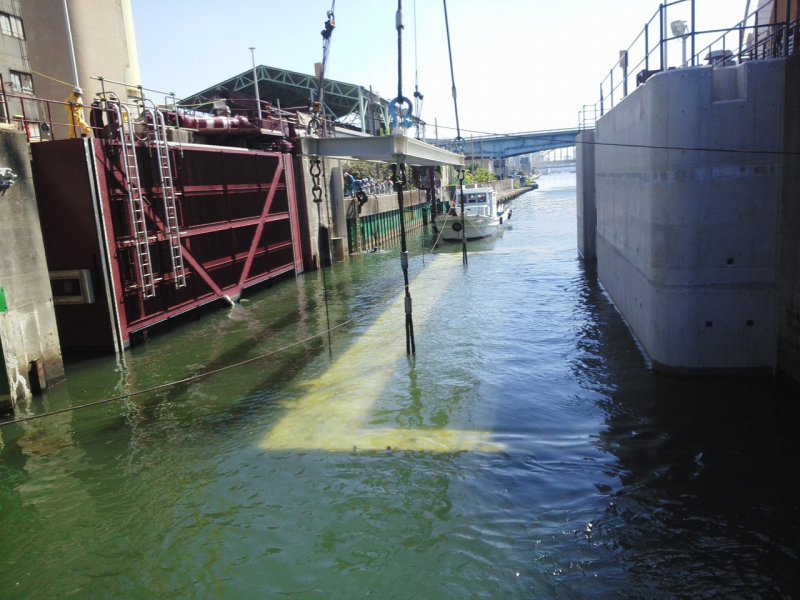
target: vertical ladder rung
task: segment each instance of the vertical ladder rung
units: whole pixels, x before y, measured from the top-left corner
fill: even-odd
[[[131,128],[126,131],[125,124],[132,124],[127,108],[120,103],[112,103],[119,125],[120,141],[127,188],[137,265],[142,294],[143,298],[150,298],[155,296],[155,288],[144,209],[143,199],[141,193],[135,142]]]
[[[170,255],[176,288],[185,287],[185,272],[180,241],[180,233],[175,202],[172,168],[166,136],[166,125],[162,114],[155,108],[151,109],[147,108],[146,113],[151,117],[144,120],[147,124],[147,137],[152,143],[156,150],[159,175],[164,206],[165,224],[170,251]]]

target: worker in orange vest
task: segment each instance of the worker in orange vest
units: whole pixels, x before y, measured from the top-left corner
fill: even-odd
[[[83,111],[84,104],[82,97],[82,91],[80,87],[75,87],[70,95],[66,100],[65,110],[67,111],[68,123],[70,126],[70,139],[78,138],[78,130],[80,130],[80,137],[88,137],[91,133],[91,129],[88,123],[84,120]]]

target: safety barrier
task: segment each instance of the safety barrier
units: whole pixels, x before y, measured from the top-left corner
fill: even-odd
[[[81,124],[73,121],[69,114],[75,105],[67,101],[59,101],[40,98],[22,91],[7,91],[7,87],[0,73],[0,121],[25,132],[29,142],[37,142],[81,137]],[[187,129],[214,129],[216,125],[208,126],[209,121],[221,121],[223,118],[194,109],[211,104],[207,102],[200,105],[183,105],[172,95],[165,95],[164,105],[169,109],[165,113],[165,125]],[[275,121],[295,128],[300,120],[298,114],[263,103],[266,116],[261,126],[274,130]],[[129,103],[124,103],[134,120],[139,119],[144,113],[144,105],[151,100],[145,98],[144,91],[165,93],[98,77],[93,77],[103,85],[107,82],[139,89],[140,97]],[[88,122],[93,136],[98,138],[104,128],[94,123],[92,117],[93,111],[101,111],[98,98],[89,105],[85,105],[81,108],[84,120]],[[104,89],[97,97],[117,101],[116,95]],[[195,127],[180,122],[193,120],[201,123]],[[234,116],[224,118],[229,121],[245,118],[238,114]],[[252,128],[256,127],[257,119],[252,116]]]
[[[357,215],[357,208],[353,207],[349,212],[347,221],[348,243],[348,250],[351,254],[363,251],[370,251],[384,246],[400,239],[401,223],[405,223],[406,231],[417,229],[427,223],[430,209],[430,203],[424,203],[404,207],[402,218],[399,209],[392,210],[363,216]],[[447,203],[440,203],[439,211],[446,210]]]
[[[662,3],[627,49],[620,51],[619,61],[614,64],[599,86],[600,97],[597,103],[582,106],[578,113],[579,129],[592,129],[594,123],[616,104],[628,95],[630,88],[643,84],[653,74],[670,69],[703,65],[726,66],[748,61],[792,56],[798,53],[797,41],[800,30],[798,11],[799,0],[786,0],[780,7],[785,12],[773,18],[763,9],[756,9],[735,25],[726,29],[701,29],[696,16],[697,3],[703,0],[675,0]],[[676,47],[680,50],[680,60],[676,62]],[[673,19],[676,15],[687,19]],[[633,64],[633,59],[639,57],[639,61]]]
[[[70,123],[67,116],[68,102],[41,99],[21,92],[7,92],[5,82],[0,74],[0,121],[5,123],[25,132],[29,142],[47,141],[60,138],[65,139],[70,137],[70,129],[75,133],[71,137],[80,137],[80,129],[77,124]],[[59,118],[55,115],[64,115]]]

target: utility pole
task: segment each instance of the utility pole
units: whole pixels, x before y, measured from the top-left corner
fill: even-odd
[[[257,115],[259,122],[262,118],[262,114],[260,98],[258,82],[255,61],[254,57],[254,53],[255,47],[249,47],[251,54],[252,65],[253,79],[255,91],[255,96],[257,107]]]

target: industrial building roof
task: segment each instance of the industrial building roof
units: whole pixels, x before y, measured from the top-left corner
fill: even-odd
[[[301,108],[307,110],[317,98],[318,81],[315,76],[258,64],[255,68],[260,99],[284,110]],[[364,87],[349,83],[326,79],[324,85],[324,105],[325,113],[334,120],[347,124],[356,124],[360,127],[359,117],[364,116],[366,121],[375,120],[376,124],[388,114],[388,101]],[[255,91],[252,68],[241,73],[184,99],[181,104],[185,106],[195,106],[222,98],[226,99],[233,110],[255,110]],[[370,127],[365,124],[365,128],[371,132]]]

